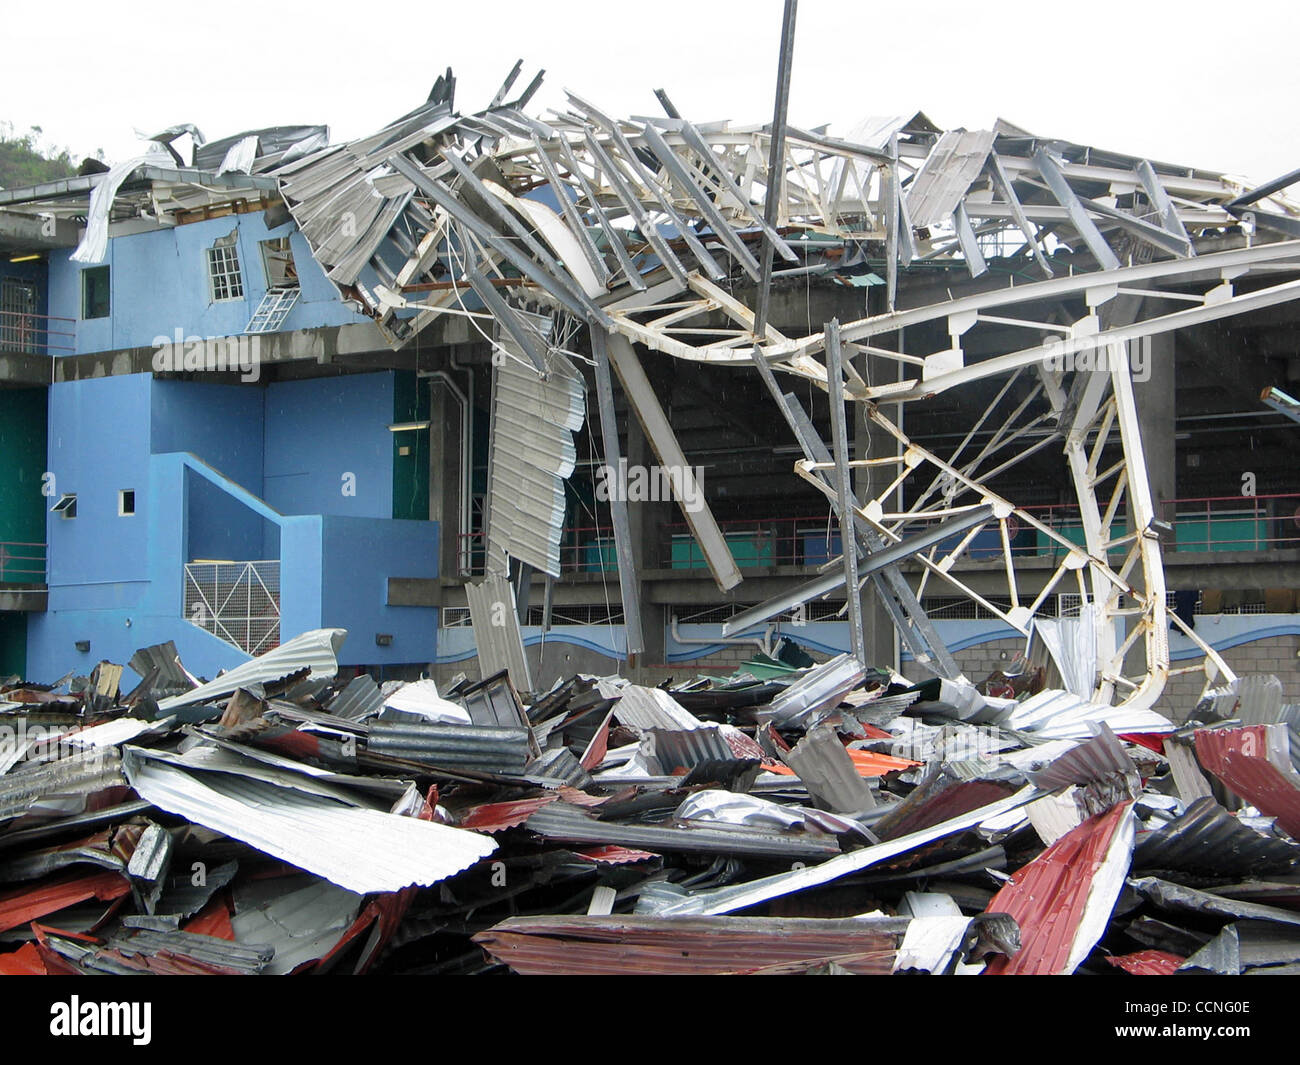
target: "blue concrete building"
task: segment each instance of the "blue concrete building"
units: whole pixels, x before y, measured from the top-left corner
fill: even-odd
[[[8,381],[25,387],[0,391],[1,585],[12,591],[0,621],[0,670],[46,681],[105,659],[124,663],[138,647],[171,640],[192,673],[210,676],[309,628],[346,627],[345,665],[384,671],[418,670],[436,657],[436,609],[393,603],[390,581],[437,578],[440,527],[429,519],[428,386],[413,367],[367,363],[365,350],[383,347],[368,321],[345,303],[314,261],[292,222],[269,221],[264,179],[250,179],[201,213],[151,225],[139,219],[109,226],[106,253],[98,264],[74,261],[75,233],[62,221],[47,232],[8,232],[0,281],[6,295],[0,349]],[[162,194],[176,184],[147,173],[136,184]],[[253,320],[280,292],[288,312]]]

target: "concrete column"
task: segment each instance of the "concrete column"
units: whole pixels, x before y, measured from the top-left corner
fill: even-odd
[[[1167,333],[1136,342],[1132,346],[1143,345],[1131,359],[1130,364],[1134,372],[1134,394],[1147,470],[1155,513],[1166,520],[1173,517],[1162,504],[1176,497],[1176,387],[1175,336]]]
[[[667,567],[665,556],[667,535],[664,527],[673,522],[677,504],[670,501],[628,501],[628,511],[634,559],[640,576],[647,571]],[[639,597],[645,649],[630,666],[634,676],[638,676],[642,662],[652,667],[665,663],[667,617],[663,606],[649,601],[647,582],[639,576]],[[624,421],[627,432],[626,456],[629,468],[653,466],[657,461],[652,447],[635,415],[628,411]]]
[[[421,385],[431,388],[430,425],[429,519],[439,522],[439,575],[454,576],[458,574],[459,528],[460,514],[461,420],[465,415],[458,401],[444,382],[435,378]]]
[[[865,647],[868,666],[899,668],[897,633],[892,620],[879,598],[874,582],[868,581],[863,586],[861,597]],[[897,453],[898,443],[868,419],[866,404],[854,403],[850,405],[854,434],[852,458],[859,459]],[[892,477],[884,466],[873,469],[860,468],[855,471],[854,489],[860,503],[872,496],[881,484],[887,484]],[[871,359],[870,380],[882,380],[885,373],[893,374],[898,364],[877,358]]]

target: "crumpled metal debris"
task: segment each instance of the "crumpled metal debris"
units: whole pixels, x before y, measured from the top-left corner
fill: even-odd
[[[1133,716],[1055,692],[989,697],[964,680],[909,685],[845,656],[793,673],[779,685],[742,676],[648,689],[617,677],[569,677],[539,696],[520,696],[504,670],[479,682],[390,681],[341,675],[334,652],[342,631],[321,629],[211,682],[189,676],[171,648],[146,649],[133,659],[148,675],[125,697],[114,665],[48,686],[7,681],[0,718],[7,740],[0,768],[0,972],[86,973],[521,972],[895,973],[1280,972],[1299,962],[1297,841],[1289,835],[1291,765],[1281,704],[1258,697],[1260,723],[1121,734]],[[1184,773],[1160,749],[1200,756],[1203,771],[1261,808],[1228,809],[1229,790],[1183,802]],[[1229,695],[1276,691],[1263,682],[1238,685]]]

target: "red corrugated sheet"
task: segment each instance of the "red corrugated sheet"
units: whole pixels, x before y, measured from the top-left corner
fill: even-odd
[[[1133,975],[1172,975],[1185,962],[1185,958],[1168,952],[1151,949],[1120,956],[1112,956],[1106,959],[1111,964]]]
[[[1130,733],[1128,734],[1119,734],[1118,738],[1163,754],[1165,738],[1164,734],[1148,733]]]
[[[197,934],[234,941],[235,937],[228,907],[223,897],[223,893],[219,893],[184,926],[184,931]]]
[[[1117,832],[1131,807],[1127,801],[1081,823],[1018,872],[990,901],[985,912],[1010,914],[1020,926],[1021,947],[1014,956],[997,958],[986,967],[985,975],[1055,975],[1068,973],[1067,963],[1098,872],[1117,837]]]
[[[109,900],[119,898],[130,891],[129,881],[117,872],[103,871],[88,875],[79,875],[33,886],[27,886],[0,893],[0,931],[21,927],[36,919],[90,899]]]
[[[656,853],[613,845],[605,845],[575,849],[573,853],[599,864],[622,864],[633,863],[659,857]]]
[[[522,824],[537,810],[558,798],[558,794],[553,793],[535,797],[507,802],[487,804],[473,808],[461,818],[458,827],[481,832],[496,833]]]
[[[0,955],[0,975],[47,975],[47,970],[35,945],[31,943],[25,943],[16,951]]]
[[[722,974],[767,971],[800,971],[817,964],[851,956],[856,971],[890,972],[900,935],[875,928],[867,922],[833,920],[719,917],[666,918],[618,915],[606,917],[563,916],[509,919],[473,937],[492,956],[520,974],[622,975],[651,974]]]
[[[1268,759],[1270,730],[1285,728],[1279,725],[1258,725],[1234,729],[1201,729],[1194,733],[1197,756],[1202,766],[1217,777],[1231,790],[1254,805],[1265,815],[1275,817],[1278,826],[1294,839],[1300,840],[1300,793],[1290,776]]]

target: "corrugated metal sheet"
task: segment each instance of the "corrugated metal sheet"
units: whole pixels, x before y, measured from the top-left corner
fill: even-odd
[[[274,952],[264,970],[269,975],[286,974],[305,962],[321,958],[331,950],[355,920],[363,901],[362,896],[328,882],[306,877],[296,877],[286,881],[282,879],[255,881],[237,888],[234,893],[235,912],[231,924],[236,940],[246,948],[264,945]]]
[[[583,788],[592,783],[592,777],[582,766],[578,759],[566,748],[561,747],[546,751],[527,765],[524,771],[525,775],[531,778],[544,778],[550,780],[558,780],[574,788]]]
[[[994,132],[981,130],[971,131],[954,130],[943,133],[907,189],[907,209],[913,227],[927,227],[950,220],[957,206],[983,167],[994,141]]]
[[[0,821],[23,813],[44,796],[87,794],[125,783],[120,756],[114,748],[92,750],[60,759],[32,768],[23,768],[0,776]]]
[[[1278,826],[1294,839],[1300,840],[1300,778],[1292,769],[1289,750],[1289,734],[1286,725],[1270,724],[1236,729],[1200,729],[1194,735],[1197,755],[1202,765],[1234,792],[1249,801],[1265,814],[1276,818]]]
[[[1069,975],[1083,961],[1105,928],[1124,881],[1132,853],[1135,820],[1131,803],[1122,803],[1078,826],[1015,874],[987,905],[986,913],[1007,913],[1017,921],[1021,931],[1021,947],[1013,956],[996,958],[984,969],[987,975]]]
[[[1039,797],[1037,789],[1026,787],[1014,795],[922,831],[844,854],[815,865],[735,885],[699,891],[667,903],[657,910],[662,915],[682,916],[690,914],[727,914],[776,898],[833,881],[839,878],[871,867],[890,858],[975,826],[986,820],[1003,815]]]
[[[495,367],[489,475],[488,551],[489,569],[499,573],[507,555],[554,577],[560,577],[560,543],[566,507],[564,483],[574,469],[576,455],[572,434],[583,425],[585,397],[582,378],[565,355],[552,350],[546,354],[548,377],[543,381],[513,340],[503,333],[500,343],[508,356]]]
[[[85,973],[173,975],[250,975],[264,971],[274,952],[271,946],[245,946],[214,937],[182,931],[164,932],[140,929],[128,934],[116,934],[107,939],[102,946],[56,935],[49,935],[46,940],[50,947]]]
[[[1111,956],[1106,959],[1109,963],[1133,975],[1143,976],[1156,975],[1172,975],[1186,960],[1182,956],[1159,950],[1145,950],[1121,956]]]
[[[285,679],[304,669],[309,669],[309,679],[333,678],[338,672],[337,653],[348,633],[342,629],[318,629],[301,634],[267,653],[228,671],[215,680],[182,694],[161,700],[158,705],[163,712],[221,698],[232,694],[239,688],[269,684]]]
[[[116,840],[113,829],[105,829],[89,837],[49,848],[25,853],[0,863],[0,883],[10,883],[35,879],[58,869],[77,864],[91,864],[122,873],[132,853],[132,847],[139,834],[139,828],[135,826],[134,831],[120,831],[121,841]]]
[[[414,818],[343,806],[337,801],[229,773],[190,773],[136,751],[127,762],[127,773],[134,790],[160,808],[227,835],[350,890],[362,893],[394,891],[412,884],[428,885],[443,880],[496,850],[495,843],[481,835]]]
[[[629,916],[516,918],[507,920],[473,937],[491,956],[521,974],[628,975],[665,974],[696,975],[742,973],[794,964],[807,966],[845,955],[875,955],[880,963],[870,971],[888,972],[908,921],[899,919],[829,920],[810,918],[666,918]]]
[[[517,615],[513,590],[505,576],[490,574],[477,583],[466,583],[465,589],[475,636],[475,641],[481,672],[496,673],[506,669],[516,690],[531,691],[532,682]]]
[[[932,770],[908,796],[873,826],[873,831],[882,840],[898,839],[953,819],[1008,797],[1014,789],[1008,782],[997,780],[963,780],[952,765],[945,764]]]
[[[701,728],[705,724],[683,707],[667,692],[662,689],[630,684],[611,690],[620,697],[613,709],[614,717],[621,723],[644,732],[650,729],[685,730]]]
[[[384,696],[378,684],[367,674],[359,674],[350,681],[345,688],[334,696],[326,706],[327,711],[332,715],[354,721],[358,721],[381,712],[385,704]]]
[[[77,875],[29,887],[0,892],[0,932],[23,926],[44,916],[91,899],[106,901],[117,898],[130,892],[129,880],[120,873],[105,871],[86,875]]]
[[[558,799],[558,795],[548,794],[540,796],[512,801],[486,804],[472,808],[461,816],[459,822],[460,827],[479,832],[495,833],[523,824],[542,807]]]
[[[842,849],[834,838],[792,835],[740,826],[704,825],[697,822],[676,826],[598,821],[582,809],[565,802],[556,802],[541,808],[528,818],[526,828],[546,838],[566,842],[619,845],[659,852],[744,855],[782,860],[817,860],[839,855]]]
[[[996,709],[976,716],[973,720],[982,723],[997,723],[1021,731],[1030,732],[1040,738],[1087,740],[1093,735],[1092,726],[1105,723],[1116,733],[1141,733],[1164,734],[1175,730],[1173,723],[1155,711],[1137,710],[1090,702],[1068,692],[1052,689],[1047,689],[1022,701],[1013,703],[1005,710]]]
[[[771,701],[767,715],[775,724],[785,724],[811,717],[821,710],[834,708],[842,698],[865,678],[865,668],[850,654],[842,654],[805,673]]]
[[[1300,913],[1276,907],[1233,899],[1154,877],[1133,878],[1129,885],[1162,908],[1177,911],[1222,917],[1269,921],[1295,926],[1300,924]]]
[[[573,853],[596,864],[603,865],[610,864],[614,865],[631,864],[657,858],[661,855],[642,850],[610,845],[588,847],[575,849]]]
[[[472,725],[398,723],[377,721],[371,725],[366,741],[368,751],[448,769],[461,768],[513,774],[520,773],[532,758],[529,730],[521,728],[494,728]]]
[[[818,806],[840,813],[853,814],[872,808],[875,804],[872,792],[833,730],[826,726],[809,731],[795,747],[782,755],[783,759],[797,774]]]
[[[715,726],[703,726],[686,730],[653,728],[644,731],[642,745],[652,774],[674,775],[680,770],[689,770],[709,761],[730,761],[736,757],[720,729]]]
[[[1141,837],[1135,849],[1133,867],[1138,870],[1171,870],[1220,875],[1245,875],[1286,870],[1300,857],[1300,846],[1286,840],[1263,835],[1240,821],[1210,797],[1204,797],[1191,804],[1182,815],[1160,828]]]
[[[1029,779],[1042,790],[1052,790],[1074,784],[1082,786],[1117,776],[1132,777],[1135,784],[1139,784],[1136,778],[1137,767],[1120,741],[1105,723],[1098,725],[1097,735],[1055,759],[1047,768],[1029,774]]]

